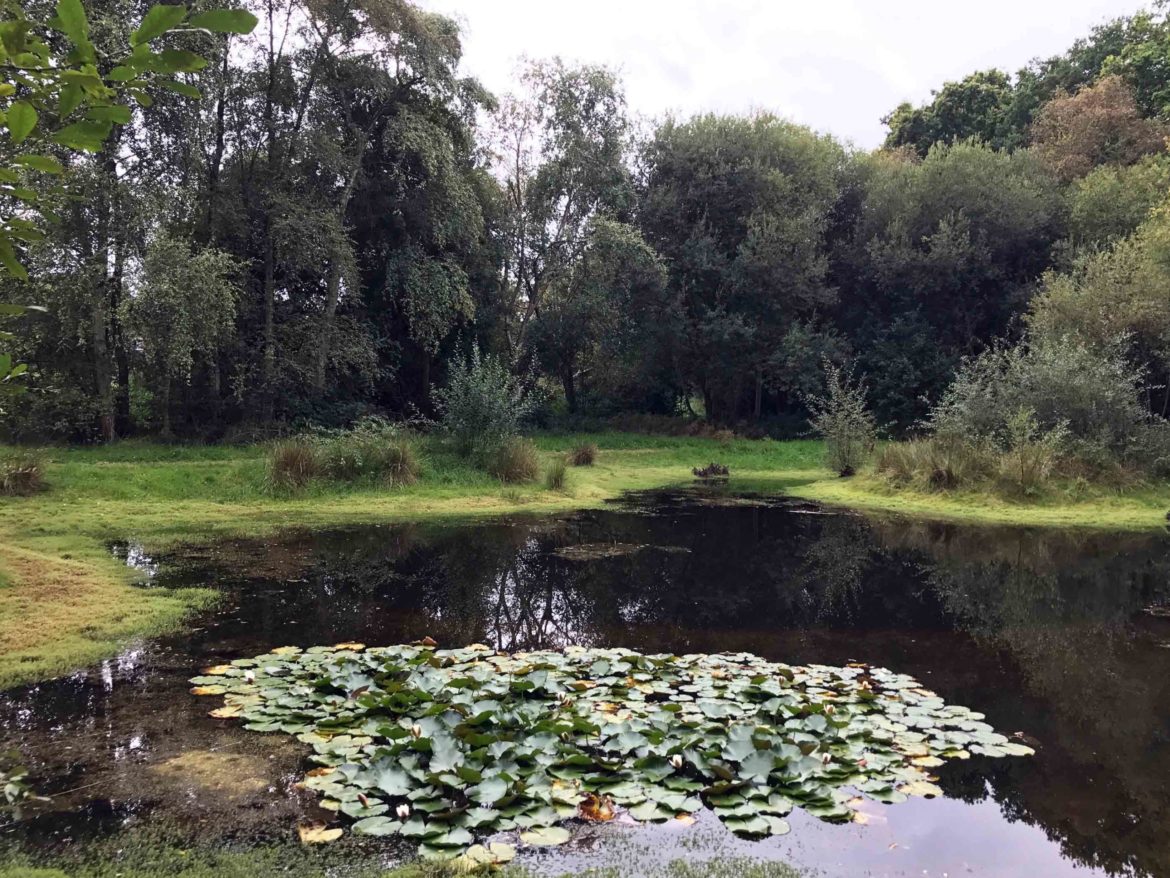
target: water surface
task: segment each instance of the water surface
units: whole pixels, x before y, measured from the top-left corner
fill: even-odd
[[[608,510],[446,527],[379,526],[310,532],[187,548],[157,559],[133,543],[115,547],[152,588],[209,584],[224,591],[225,601],[182,636],[145,642],[94,669],[0,696],[0,749],[18,747],[51,804],[7,833],[38,848],[77,845],[170,818],[210,840],[287,839],[298,817],[317,814],[313,795],[293,787],[305,768],[305,748],[285,736],[253,734],[205,716],[212,704],[188,695],[185,681],[203,666],[288,644],[303,646],[357,640],[374,646],[432,636],[445,647],[481,642],[506,650],[568,646],[621,646],[648,652],[747,651],[790,664],[866,662],[914,675],[947,700],[984,712],[992,725],[1037,747],[1033,758],[952,762],[939,771],[946,798],[867,808],[868,825],[831,826],[795,813],[791,835],[756,843],[736,839],[709,816],[692,829],[589,829],[579,841],[534,863],[545,870],[729,854],[780,859],[825,875],[1170,876],[1170,539],[1163,535],[1110,535],[927,524],[828,513],[807,505],[683,493],[648,495]]]

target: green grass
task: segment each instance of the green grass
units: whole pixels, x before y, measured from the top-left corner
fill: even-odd
[[[174,592],[131,588],[133,573],[112,558],[106,546],[112,539],[133,539],[155,550],[177,541],[198,542],[222,537],[259,534],[290,525],[321,527],[381,521],[419,521],[595,507],[625,491],[691,483],[691,467],[717,461],[731,466],[731,490],[778,492],[830,504],[970,522],[1126,529],[1162,528],[1170,501],[1170,485],[1128,493],[1054,491],[1036,502],[1012,502],[984,493],[923,494],[893,489],[873,477],[833,478],[822,466],[823,446],[818,442],[665,437],[612,433],[537,436],[544,470],[553,458],[589,441],[601,450],[594,466],[573,468],[564,490],[548,491],[542,481],[505,486],[432,441],[421,442],[422,472],[417,484],[391,489],[369,485],[315,484],[302,494],[278,496],[266,489],[266,448],[259,446],[185,446],[125,442],[102,448],[48,448],[47,491],[28,498],[0,498],[0,687],[55,676],[109,655],[132,638],[177,629],[185,615],[215,599],[213,591],[196,589]]]
[[[387,846],[379,842],[363,842],[350,835],[331,845],[306,847],[291,841],[252,844],[190,839],[177,829],[146,825],[131,829],[123,829],[81,845],[60,847],[49,852],[9,843],[0,849],[0,878],[217,878],[451,878],[458,873],[443,864],[419,862],[387,866]],[[660,861],[650,846],[635,835],[616,833],[607,842],[607,849],[624,864],[621,869],[602,865],[562,874],[542,869],[540,874],[566,878],[630,878],[635,875],[647,878],[800,878],[801,873],[782,863],[719,855],[719,850],[706,850],[694,857],[705,844],[701,837],[692,838],[686,860]],[[530,870],[515,865],[488,873],[505,878],[533,878]]]

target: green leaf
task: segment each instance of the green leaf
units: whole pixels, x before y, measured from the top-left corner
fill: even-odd
[[[93,55],[93,48],[89,39],[89,26],[81,0],[58,0],[56,11],[60,29],[80,51],[82,55],[91,59]]]
[[[403,824],[384,816],[371,816],[357,821],[352,828],[355,834],[381,837],[396,834]]]
[[[86,118],[95,121],[107,121],[119,124],[128,124],[132,118],[132,112],[130,108],[123,105],[115,104],[111,105],[90,107],[86,112]]]
[[[190,27],[199,28],[218,33],[229,33],[246,34],[251,33],[258,23],[256,16],[246,10],[240,9],[217,9],[197,14],[190,19],[188,23]]]
[[[63,168],[60,162],[55,158],[50,156],[33,154],[20,154],[14,160],[16,163],[40,172],[54,174],[59,174],[63,173]]]
[[[84,94],[80,86],[75,84],[70,84],[61,89],[58,104],[58,112],[61,118],[68,117],[82,102],[84,98]]]
[[[196,88],[187,84],[173,80],[160,80],[156,83],[160,88],[197,100],[201,98],[201,92]]]
[[[6,123],[14,143],[22,143],[36,126],[38,119],[38,114],[31,104],[21,99],[13,103],[7,113]]]
[[[186,18],[188,10],[185,6],[158,4],[150,9],[137,29],[132,33],[130,42],[132,46],[139,46],[145,44],[178,26]]]
[[[10,276],[23,280],[27,280],[28,276],[27,271],[19,261],[17,257],[11,241],[6,237],[0,237],[0,264]]]
[[[520,834],[520,840],[526,844],[537,846],[556,846],[567,842],[571,836],[569,831],[562,827],[545,827],[524,832]]]
[[[112,122],[87,120],[74,123],[53,135],[53,140],[61,145],[74,149],[92,152],[99,151],[112,129]]]
[[[106,79],[112,82],[124,82],[132,80],[138,75],[136,70],[130,66],[122,65],[117,65],[106,75]]]
[[[158,53],[152,60],[150,67],[159,72],[167,73],[188,72],[194,72],[202,69],[207,66],[207,61],[201,56],[191,51],[172,49],[168,49]]]

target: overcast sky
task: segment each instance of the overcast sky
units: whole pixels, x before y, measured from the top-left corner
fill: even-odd
[[[919,103],[944,82],[993,65],[1013,72],[1033,57],[1056,55],[1103,20],[1136,12],[1142,0],[1015,0],[787,0],[523,0],[421,0],[425,7],[453,16],[464,25],[464,73],[476,76],[497,94],[509,91],[518,58],[559,55],[568,60],[607,64],[621,70],[631,108],[640,115],[657,116],[668,110],[687,115],[702,110],[735,111],[766,109],[868,148],[879,145],[885,133],[879,119],[904,99]]]

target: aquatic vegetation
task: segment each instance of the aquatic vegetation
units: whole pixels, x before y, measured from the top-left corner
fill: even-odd
[[[995,732],[979,713],[945,702],[908,676],[864,665],[796,667],[773,663],[746,653],[714,655],[645,655],[621,649],[570,648],[562,652],[499,653],[483,645],[443,651],[428,642],[372,649],[356,643],[314,648],[281,647],[268,654],[207,669],[192,681],[194,695],[225,696],[212,717],[241,720],[250,731],[290,733],[313,748],[315,764],[302,783],[323,795],[322,806],[352,818],[354,833],[377,836],[401,835],[418,841],[424,856],[458,856],[481,835],[515,829],[525,845],[553,845],[567,840],[566,819],[608,820],[621,808],[638,821],[665,823],[709,806],[730,830],[748,838],[788,833],[786,817],[795,806],[826,821],[851,821],[858,794],[888,803],[942,794],[928,771],[953,757],[1028,755],[1033,751]]]

